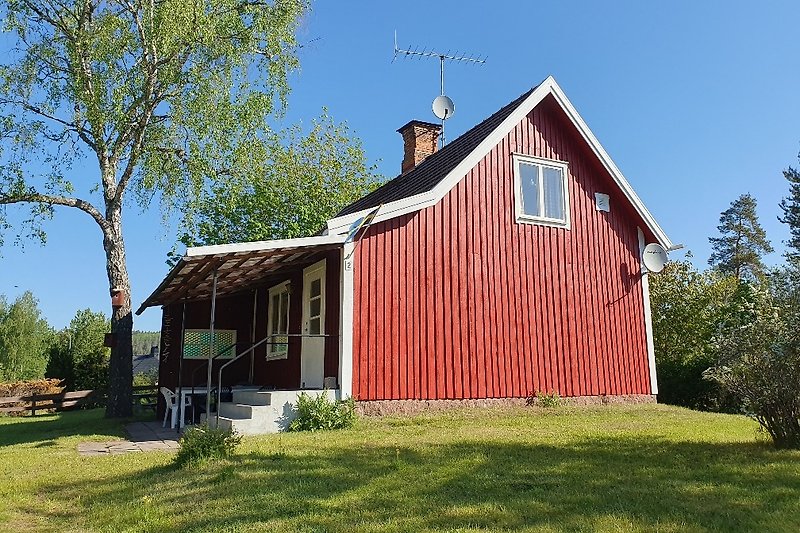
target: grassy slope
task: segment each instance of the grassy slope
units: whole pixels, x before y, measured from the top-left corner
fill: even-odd
[[[155,453],[80,459],[75,449],[78,442],[119,434],[119,426],[93,411],[27,419],[0,419],[0,530],[85,531],[337,531],[500,530],[583,530],[628,531],[727,530],[800,531],[800,452],[776,452],[756,436],[756,426],[743,417],[700,413],[663,406],[633,406],[629,407],[540,410],[533,409],[460,411],[419,417],[363,420],[352,431],[246,438],[235,461],[178,472],[169,466],[171,454]]]

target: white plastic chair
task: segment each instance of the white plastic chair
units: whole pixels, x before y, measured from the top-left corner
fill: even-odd
[[[171,411],[171,428],[174,429],[178,421],[179,408],[177,394],[166,387],[161,386],[160,390],[165,399],[166,404],[164,421],[163,422],[162,427],[166,427],[167,419]],[[191,405],[191,397],[187,395],[188,396],[184,396],[184,407]]]

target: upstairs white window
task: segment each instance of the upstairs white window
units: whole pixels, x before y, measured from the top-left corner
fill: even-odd
[[[288,281],[274,287],[269,290],[269,298],[268,315],[267,334],[270,338],[267,350],[267,360],[288,358],[288,329],[289,319],[290,285]]]
[[[514,156],[516,204],[516,221],[565,227],[569,227],[569,206],[568,191],[566,179],[567,173],[567,164],[563,162],[519,155]]]

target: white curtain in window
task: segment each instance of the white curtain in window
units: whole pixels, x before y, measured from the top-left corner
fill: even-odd
[[[552,219],[565,220],[565,214],[563,180],[563,175],[561,169],[547,167],[543,167],[544,203],[544,217]]]
[[[535,216],[541,216],[539,209],[539,166],[525,163],[520,163],[519,168],[523,199],[523,212],[528,215]]]

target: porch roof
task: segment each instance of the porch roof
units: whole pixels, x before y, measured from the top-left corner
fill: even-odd
[[[140,315],[146,308],[157,305],[167,305],[177,301],[210,299],[212,295],[214,271],[217,271],[217,296],[238,292],[259,285],[262,280],[269,275],[306,262],[316,253],[338,248],[345,242],[347,235],[327,235],[312,237],[208,246],[188,248],[184,255],[155,290],[139,307],[135,314]]]

